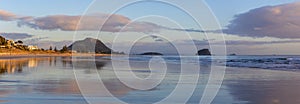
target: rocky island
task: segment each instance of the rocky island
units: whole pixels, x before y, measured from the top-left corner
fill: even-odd
[[[147,53],[138,54],[141,55],[163,55],[163,54],[156,52],[145,52]]]
[[[209,50],[210,49],[202,49],[198,51],[197,54],[197,55],[201,55],[199,56],[204,55],[210,56],[211,54]]]

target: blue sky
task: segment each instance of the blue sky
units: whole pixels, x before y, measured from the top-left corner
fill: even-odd
[[[103,14],[112,13],[118,5],[131,0],[118,1],[82,0],[0,0],[0,10],[6,11],[22,17],[29,16],[33,18],[47,17],[54,15],[80,16],[84,14],[88,15],[92,13],[101,13]],[[133,4],[129,6],[121,8],[116,14],[129,18],[131,22],[142,21],[152,23],[168,28],[176,29],[180,28],[201,30],[203,29],[218,30],[218,27],[214,28],[216,26],[210,21],[206,21],[214,17],[207,17],[203,16],[200,20],[202,27],[199,27],[191,17],[179,9],[168,4],[155,2],[149,0],[148,2],[144,2]],[[256,34],[252,36],[246,35],[239,35],[240,31],[236,33],[229,30],[229,32],[225,34],[226,40],[231,41],[249,41],[253,42],[270,41],[270,44],[267,43],[263,45],[251,44],[246,47],[242,45],[228,45],[229,53],[248,54],[296,54],[300,52],[300,50],[290,49],[289,46],[298,45],[297,39],[292,39],[293,42],[289,42],[278,44],[278,41],[291,41],[282,36],[269,34],[267,35]],[[206,4],[216,17],[221,26],[222,29],[226,29],[231,23],[229,21],[233,20],[235,15],[246,13],[250,10],[268,6],[275,6],[297,2],[297,0],[224,0],[220,1],[210,0],[206,0],[202,3]],[[74,37],[74,31],[54,30],[38,29],[34,29],[28,25],[20,27],[17,26],[19,20],[14,21],[0,21],[0,33],[26,33],[34,35],[29,38],[44,38],[38,41],[52,41],[56,42],[65,41],[72,41]],[[127,42],[136,37],[142,35],[148,35],[159,34],[171,39],[170,41],[181,41],[179,40],[189,39],[181,34],[186,34],[186,31],[171,31],[171,29],[167,29],[159,32],[160,33],[130,32],[122,32],[118,34],[113,32],[107,31],[99,36],[98,31],[78,31],[77,34],[76,39],[82,39],[86,37],[94,37],[99,38],[106,43],[110,43],[114,38],[120,34],[122,34],[122,40],[117,41],[121,43]],[[178,3],[182,2],[182,4],[191,5],[192,12],[196,13],[200,13],[195,15],[206,15],[206,11],[202,9],[203,4],[199,4],[199,8],[197,3],[201,3],[201,1],[193,1],[189,2],[180,0],[174,0],[174,3]],[[205,33],[189,32],[193,40],[205,40]],[[282,47],[282,44],[286,44],[288,51],[284,51],[276,50],[278,46]],[[220,36],[220,33],[207,33],[217,40]],[[253,49],[265,49],[257,52],[251,52],[246,50],[252,50]],[[92,5],[91,3],[98,4],[100,5]],[[140,25],[140,22],[136,23]],[[151,24],[147,24],[148,27]],[[231,30],[237,29],[235,28]],[[38,42],[34,44],[38,44]]]
[[[53,15],[56,14],[63,14],[76,15],[81,14],[92,1],[93,0],[1,0],[0,7],[4,10],[10,11],[16,14],[26,15],[35,16]]]

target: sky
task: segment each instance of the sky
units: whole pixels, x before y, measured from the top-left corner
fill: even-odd
[[[147,51],[159,51],[163,53],[174,53],[174,51],[179,51],[183,54],[192,55],[196,53],[196,50],[204,48],[212,48],[225,47],[228,54],[235,53],[241,55],[271,55],[275,54],[282,55],[299,55],[300,49],[294,48],[300,45],[300,8],[300,0],[224,0],[220,1],[210,0],[193,0],[189,1],[175,0],[150,0],[138,1],[130,0],[116,1],[112,0],[108,1],[98,0],[0,0],[0,35],[15,40],[22,40],[26,44],[37,45],[43,48],[48,48],[50,45],[60,47],[66,44],[68,45],[74,41],[83,39],[88,37],[97,38],[116,51],[123,51],[127,53],[141,53]]]

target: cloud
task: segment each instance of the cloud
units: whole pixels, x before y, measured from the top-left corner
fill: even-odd
[[[245,13],[237,15],[234,18],[227,27],[227,29],[224,29],[223,32],[229,34],[233,34],[241,36],[258,37],[267,37],[288,38],[300,38],[300,2],[295,2],[293,3],[274,6],[268,6],[255,9],[249,11]]]
[[[238,40],[232,40],[230,41],[226,41],[226,45],[259,45],[270,44],[274,44],[289,43],[300,43],[300,40],[287,40],[273,41],[252,41]]]
[[[182,29],[174,29],[162,26],[152,23],[149,22],[135,21],[130,20],[129,18],[121,15],[113,14],[102,14],[98,13],[96,14],[87,15],[83,16],[77,15],[78,16],[60,15],[53,15],[44,17],[30,18],[32,17],[23,18],[18,21],[18,26],[20,27],[24,26],[28,26],[28,27],[40,30],[53,30],[74,31],[96,31],[100,30],[101,25],[102,26],[101,31],[110,32],[140,32],[149,33],[158,32],[162,29],[174,30],[181,31],[186,31]]]
[[[175,55],[178,54],[178,50],[177,52],[176,47],[173,46],[172,43],[168,42],[140,42],[135,44],[131,47],[127,47],[132,49],[131,50],[130,52],[126,52],[126,53],[135,54],[139,54],[147,52],[158,52],[164,54],[171,54]]]
[[[2,10],[0,10],[0,20],[5,21],[12,21],[18,18],[17,17],[15,14]]]
[[[210,32],[212,31],[207,31],[195,29],[182,29],[172,28],[168,28],[166,29],[179,31],[193,32],[205,33],[206,32]]]
[[[211,45],[244,45],[251,46],[256,45],[273,44],[290,43],[300,43],[300,40],[296,39],[291,39],[289,40],[284,40],[268,41],[258,41],[242,40],[226,40],[225,42],[226,44],[222,41],[214,40],[209,41],[207,40],[178,40],[171,42],[174,43],[181,45],[186,45],[195,44],[197,46]]]
[[[78,15],[77,16],[61,15],[54,15],[42,17],[24,19],[24,20],[18,22],[18,26],[27,26],[35,29],[44,30],[61,30],[65,31],[86,30],[86,31],[91,30],[99,30],[102,23],[103,25],[103,31],[107,31],[114,32],[121,29],[119,28],[123,26],[124,26],[131,21],[126,17],[119,15],[111,15],[111,16],[107,14],[95,14],[93,15],[82,16]],[[78,25],[80,19],[81,21],[80,25]],[[106,17],[107,19],[109,16],[109,18],[106,22]]]
[[[34,42],[29,40],[22,41],[25,43],[23,44],[32,45],[36,45],[40,48],[47,49],[49,49],[50,46],[54,47],[52,48],[57,47],[55,48],[60,49],[65,45],[69,46],[73,41],[66,41],[68,40],[62,41],[54,41],[48,40],[36,39],[32,39],[37,41]]]
[[[168,30],[182,31],[191,32],[204,32],[200,30],[190,29],[180,29],[163,26],[149,22],[137,21],[133,21],[127,17],[122,15],[114,14],[108,14],[98,13],[86,15],[73,15],[75,16],[67,15],[52,15],[41,17],[23,16],[19,16],[15,14],[2,10],[0,10],[0,20],[5,21],[17,21],[19,27],[25,26],[38,30],[52,30],[73,31],[98,31],[100,30],[106,32],[134,32],[153,33],[158,32],[163,29]],[[102,27],[101,29],[99,28]]]
[[[34,36],[26,33],[0,33],[0,35],[8,39],[12,39],[15,40],[20,39],[24,39],[33,37]]]

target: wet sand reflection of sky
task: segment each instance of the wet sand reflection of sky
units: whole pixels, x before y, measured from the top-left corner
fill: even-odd
[[[278,71],[267,70],[251,69],[244,69],[240,70],[231,70],[227,71],[227,73],[226,77],[228,78],[223,84],[236,101],[244,101],[244,103],[249,104],[299,104],[300,102],[299,95],[300,97],[300,89],[299,91],[300,85],[300,78],[299,73],[290,72]]]
[[[74,70],[78,71],[80,76],[85,76],[82,84],[86,84],[86,88],[92,91],[96,90],[102,93],[97,93],[100,99],[99,102],[103,104],[103,99],[116,97],[117,98],[128,103],[141,103],[145,102],[149,103],[153,103],[162,99],[170,94],[178,83],[179,75],[182,71],[179,64],[167,64],[168,68],[166,78],[156,87],[149,90],[139,90],[130,88],[117,79],[114,71],[118,71],[125,76],[131,71],[139,76],[147,76],[151,72],[148,68],[147,62],[131,62],[130,64],[132,69],[125,69],[121,66],[123,61],[116,61],[119,66],[115,66],[116,70],[112,70],[112,60],[97,58],[94,61],[89,58],[78,58],[72,61],[71,57],[36,57],[33,58],[0,59],[0,67],[1,71],[0,78],[0,102],[15,103],[48,103],[50,104],[63,102],[65,104],[82,104],[86,103],[74,75]],[[299,103],[300,90],[297,89],[300,87],[300,75],[296,72],[290,72],[280,71],[238,68],[227,68],[224,82],[218,94],[212,103],[217,103],[258,104],[295,104]],[[191,76],[196,74],[200,74],[195,92],[188,102],[189,103],[199,102],[210,73],[210,65],[202,65],[200,71],[189,66],[184,73],[184,75]],[[98,76],[100,76],[103,83],[102,87],[92,84],[99,81]],[[190,85],[189,81],[194,78],[192,77],[183,80],[185,80],[184,84]],[[108,100],[108,103],[114,103],[114,100]],[[104,91],[110,91],[108,93]]]
[[[24,100],[28,102],[35,101],[43,102],[41,101],[51,102],[55,103],[57,99],[58,100],[62,100],[67,102],[71,99],[74,99],[74,101],[70,101],[71,104],[76,103],[80,104],[85,103],[80,91],[73,73],[73,67],[77,70],[82,70],[81,74],[94,75],[97,71],[101,71],[106,64],[107,60],[94,61],[86,60],[72,61],[70,57],[37,57],[35,58],[27,58],[5,59],[1,59],[0,62],[1,73],[0,78],[0,101],[17,102]],[[111,79],[107,79],[102,82],[108,87],[100,90],[109,90],[112,95],[118,96],[122,96],[133,90],[123,85],[119,80]],[[89,88],[98,87],[96,86],[89,85]],[[102,96],[111,96],[106,94],[105,94]],[[87,79],[86,82],[90,82]],[[93,69],[95,67],[98,69]]]
[[[12,58],[0,59],[0,67],[1,71],[0,78],[0,91],[1,101],[16,103],[20,102],[24,103],[28,103],[36,101],[43,102],[58,102],[58,100],[66,100],[75,98],[81,100],[79,104],[81,104],[85,102],[81,96],[80,92],[75,79],[71,77],[69,78],[66,76],[71,76],[72,70],[67,70],[69,71],[64,70],[62,66],[68,66],[67,63],[63,63],[60,57],[37,57],[33,58]],[[57,98],[58,96],[62,96],[61,98]],[[51,71],[55,71],[53,72],[49,73],[51,69]],[[65,76],[67,77],[60,77]]]

